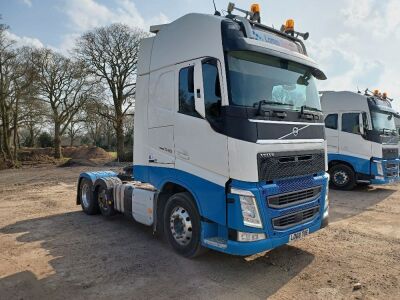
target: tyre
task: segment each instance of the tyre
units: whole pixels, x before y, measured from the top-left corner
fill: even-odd
[[[330,175],[330,182],[333,188],[341,190],[351,190],[355,187],[356,183],[356,177],[354,172],[352,168],[346,165],[342,164],[337,164],[332,167],[329,171]]]
[[[96,186],[95,195],[101,214],[106,217],[110,217],[116,214],[116,212],[114,208],[113,193],[113,187],[115,183],[122,182],[117,178],[103,178],[105,179],[100,179],[95,182]]]
[[[201,245],[200,239],[201,235],[201,227],[200,216],[192,198],[189,193],[183,192],[185,193],[179,193],[172,195],[168,200],[164,212],[164,230],[166,238],[175,251],[184,256],[190,258],[195,257],[203,253],[205,249]]]
[[[83,178],[80,182],[79,188],[79,192],[80,202],[82,209],[86,214],[91,215],[99,214],[100,212],[98,204],[97,199],[94,198],[94,196],[92,188],[92,183],[89,179]]]

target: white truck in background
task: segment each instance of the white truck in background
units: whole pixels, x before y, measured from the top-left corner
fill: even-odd
[[[77,201],[87,214],[101,213],[106,216],[122,213],[141,223],[153,226],[154,232],[164,232],[171,246],[179,253],[193,258],[206,248],[236,255],[249,255],[268,250],[303,237],[328,225],[328,180],[323,117],[315,81],[327,79],[315,62],[309,58],[303,42],[298,36],[309,37],[294,30],[294,20],[288,20],[280,31],[261,24],[259,5],[253,5],[250,11],[239,9],[230,2],[227,16],[200,14],[188,14],[169,24],[150,27],[154,36],[142,40],[139,54],[135,119],[133,181],[123,181],[113,172],[86,172],[79,175]],[[245,18],[234,14],[234,9],[245,13]]]
[[[399,150],[398,146],[399,136],[395,123],[395,117],[398,113],[391,107],[391,102],[385,95],[381,96],[377,90],[373,94],[367,90],[364,94],[345,91],[337,92],[332,91],[322,92],[321,103],[325,118],[325,122],[328,151],[328,163],[330,175],[330,181],[333,187],[338,189],[351,190],[359,183],[364,184],[385,184],[399,181]]]

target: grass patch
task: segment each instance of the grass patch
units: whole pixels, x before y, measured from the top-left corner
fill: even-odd
[[[108,152],[108,153],[111,157],[113,159],[117,159],[117,152]]]

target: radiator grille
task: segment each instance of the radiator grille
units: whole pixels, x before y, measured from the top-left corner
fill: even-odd
[[[399,158],[399,150],[396,148],[384,148],[382,149],[383,153],[381,154],[383,154],[382,158],[385,159],[395,159]]]
[[[301,224],[305,223],[312,220],[318,216],[319,212],[319,206],[313,208],[294,213],[277,218],[273,219],[272,221],[274,229],[281,230],[282,230]]]
[[[257,156],[259,181],[270,181],[279,179],[299,176],[310,175],[325,171],[325,156],[323,150],[311,152],[307,152],[299,151],[295,152],[265,153],[259,153]]]
[[[320,196],[322,188],[321,185],[313,188],[293,192],[277,195],[267,197],[268,206],[275,208],[283,208],[288,206],[302,203],[314,200]]]

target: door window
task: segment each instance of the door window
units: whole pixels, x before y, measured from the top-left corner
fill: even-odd
[[[336,114],[329,114],[325,119],[325,127],[331,129],[337,130],[338,128],[338,115]]]
[[[191,67],[182,68],[179,73],[179,113],[180,113],[196,117],[200,117],[200,116],[195,109],[194,90],[194,66],[189,66]]]
[[[359,114],[360,113],[346,113],[342,114],[342,131],[345,132],[356,134],[360,134]]]

